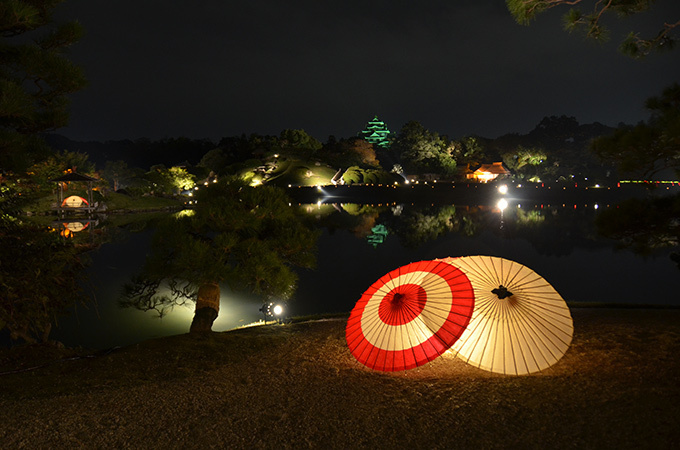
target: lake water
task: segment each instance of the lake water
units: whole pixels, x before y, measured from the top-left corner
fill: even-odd
[[[511,200],[502,212],[497,205],[447,205],[407,204],[365,205],[334,203],[327,198],[326,203],[290,205],[321,229],[316,270],[298,270],[300,281],[294,297],[284,304],[288,316],[328,313],[348,313],[365,290],[385,273],[411,262],[452,256],[481,255],[499,256],[524,264],[544,277],[569,302],[594,302],[657,305],[680,305],[680,297],[676,288],[680,270],[669,257],[671,249],[657,249],[643,257],[627,249],[619,249],[619,242],[599,237],[594,224],[595,216],[616,205],[591,201],[587,203],[527,204]],[[148,251],[153,230],[127,233],[114,243],[105,244],[91,254],[92,263],[88,270],[90,291],[96,300],[86,307],[78,306],[69,316],[61,318],[51,337],[68,345],[99,349],[126,345],[152,338],[188,332],[193,314],[191,307],[177,307],[161,320],[154,313],[120,308],[117,303],[122,287],[140,268]],[[261,299],[253,295],[232,292],[222,285],[221,310],[213,329],[217,331],[227,330],[261,320]]]

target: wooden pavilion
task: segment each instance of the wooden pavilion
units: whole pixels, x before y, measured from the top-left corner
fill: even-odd
[[[100,180],[86,175],[73,172],[70,172],[60,177],[50,180],[58,184],[58,201],[56,209],[60,215],[67,213],[85,213],[90,214],[97,208],[93,203],[93,184]],[[64,187],[71,183],[87,183],[87,198],[74,195],[65,198]]]
[[[479,168],[472,172],[466,175],[467,179],[473,180],[484,183],[491,181],[495,179],[500,176],[507,176],[512,173],[506,168],[502,162],[494,162],[491,164],[482,164]]]

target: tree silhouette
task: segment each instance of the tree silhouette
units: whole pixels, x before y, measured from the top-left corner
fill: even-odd
[[[449,176],[454,175],[456,170],[456,161],[451,157],[448,143],[446,138],[428,130],[417,121],[410,121],[403,126],[393,143],[391,149],[399,158],[407,173],[429,172]]]
[[[588,2],[584,0],[506,0],[506,5],[517,22],[527,26],[537,15],[552,8],[560,6],[571,6],[564,18],[564,26],[567,31],[582,30],[588,38],[599,40],[606,40],[609,36],[609,29],[603,25],[603,17],[614,15],[621,17],[626,17],[648,11],[653,3],[653,0],[625,0]],[[673,34],[680,25],[680,20],[674,21],[672,20],[663,24],[655,36],[647,37],[641,37],[640,32],[630,32],[622,42],[619,49],[622,53],[635,58],[641,58],[654,51],[672,49],[678,38]],[[584,12],[579,6],[591,4],[589,12]]]
[[[0,287],[0,330],[7,329],[12,339],[20,339],[28,343],[48,342],[52,325],[57,316],[66,312],[74,303],[86,299],[82,290],[84,278],[83,268],[87,259],[77,247],[70,241],[62,239],[47,227],[31,223],[21,219],[19,213],[23,196],[21,189],[11,183],[0,183]]]
[[[289,200],[281,189],[269,186],[249,187],[236,180],[222,180],[196,192],[197,207],[192,214],[182,214],[159,227],[152,240],[152,250],[139,277],[126,287],[121,304],[126,307],[133,307],[143,310],[155,310],[162,315],[176,305],[191,300],[196,300],[196,311],[190,330],[195,333],[209,331],[219,312],[220,283],[225,283],[234,289],[248,288],[267,299],[274,296],[284,299],[290,297],[296,288],[297,276],[291,266],[310,268],[315,265],[317,233],[304,226],[289,206]]]
[[[622,127],[610,136],[604,136],[593,141],[592,147],[594,151],[602,160],[614,162],[622,175],[630,175],[642,178],[650,177],[659,172],[670,168],[680,174],[680,84],[675,83],[663,91],[661,96],[648,99],[646,103],[647,108],[651,113],[650,119],[645,123],[641,123],[633,127]]]
[[[8,0],[1,3],[0,10],[0,35],[2,42],[0,49],[0,167],[16,171],[23,171],[38,158],[49,153],[40,134],[66,125],[68,120],[68,94],[78,91],[86,84],[81,70],[65,58],[65,50],[72,44],[78,41],[82,33],[81,27],[74,22],[53,26],[51,17],[53,9],[64,0]]]

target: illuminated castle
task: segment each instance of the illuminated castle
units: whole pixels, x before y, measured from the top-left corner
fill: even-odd
[[[368,122],[366,128],[360,132],[360,136],[370,143],[374,144],[382,148],[389,148],[390,144],[389,138],[390,132],[385,123],[379,120],[376,115],[372,120]]]

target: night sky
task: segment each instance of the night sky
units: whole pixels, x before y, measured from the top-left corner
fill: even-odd
[[[276,134],[287,128],[303,129],[318,139],[355,136],[376,113],[395,133],[409,120],[418,120],[427,128],[454,138],[475,134],[490,138],[511,132],[528,133],[544,116],[568,114],[582,123],[599,122],[614,126],[620,122],[635,123],[648,118],[643,102],[680,78],[680,48],[637,61],[616,52],[620,39],[630,30],[656,30],[661,23],[680,20],[680,0],[659,0],[651,12],[625,21],[612,18],[612,41],[599,45],[562,29],[561,18],[567,9],[555,8],[527,27],[516,24],[502,0],[390,1],[330,1],[121,0],[113,1],[69,0],[58,9],[56,19],[78,19],[87,35],[71,49],[69,58],[84,69],[90,85],[72,97],[71,125],[57,131],[74,140],[91,140],[185,137],[214,139],[243,133]]]

